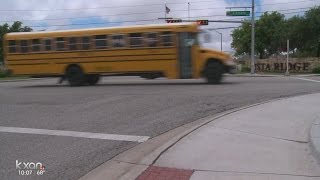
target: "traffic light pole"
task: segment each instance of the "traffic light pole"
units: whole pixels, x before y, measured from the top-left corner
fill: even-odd
[[[251,37],[251,74],[254,74],[255,72],[255,48],[254,50],[255,46],[255,4],[254,0],[252,0],[252,13],[251,17],[252,15],[251,24],[252,28]]]

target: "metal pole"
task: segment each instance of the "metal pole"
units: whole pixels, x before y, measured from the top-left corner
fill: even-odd
[[[255,44],[255,2],[256,1],[252,0],[252,16],[251,14],[252,18],[251,23],[252,28],[251,41],[251,74],[254,74],[255,72],[255,48],[254,50]]]
[[[167,14],[166,16],[167,12],[167,7],[165,2],[165,12],[164,10],[165,14],[165,23],[167,19]]]
[[[222,51],[222,33],[216,30],[213,31],[218,32],[216,33],[220,34],[221,46],[221,53]]]
[[[289,76],[289,50],[290,52],[289,47],[289,40],[287,40],[287,54],[286,67],[286,71],[285,75],[288,76]]]
[[[221,39],[221,53],[223,51],[222,48],[222,33],[220,33]]]
[[[190,22],[190,2],[188,2],[188,19]]]

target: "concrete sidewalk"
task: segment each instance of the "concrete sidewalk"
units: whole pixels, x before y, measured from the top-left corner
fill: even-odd
[[[153,164],[137,177],[138,180],[154,179],[152,180],[163,179],[220,180],[297,180],[320,180],[320,166],[315,158],[317,154],[317,148],[311,148],[310,142],[311,136],[309,136],[312,125],[318,125],[320,117],[320,94],[313,94],[274,101],[245,109],[222,117],[205,125],[191,133],[175,144],[162,154]],[[313,143],[313,147],[320,146],[320,143]],[[313,131],[319,130],[318,126]]]

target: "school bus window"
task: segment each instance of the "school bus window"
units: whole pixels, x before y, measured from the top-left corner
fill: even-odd
[[[52,49],[52,40],[50,39],[45,39],[44,42],[44,50],[47,51],[51,51]]]
[[[90,48],[90,38],[88,37],[82,37],[82,41],[81,46],[82,44],[81,48],[82,46],[82,50],[89,50]]]
[[[77,46],[77,38],[75,37],[70,37],[69,40],[69,45],[68,43],[69,47],[69,50],[77,50],[78,49]]]
[[[199,45],[198,34],[196,33],[188,33],[188,39],[191,40],[193,45]]]
[[[162,42],[163,46],[172,46],[173,44],[173,34],[170,32],[163,32],[161,36],[162,38]]]
[[[143,37],[141,33],[131,33],[130,36],[130,46],[133,47],[139,47],[143,46]]]
[[[123,47],[125,46],[125,42],[124,35],[113,35],[112,38],[112,46],[115,47]]]
[[[32,42],[32,50],[33,52],[37,52],[40,51],[41,44],[39,39],[33,39]]]
[[[57,51],[61,51],[65,50],[65,41],[63,37],[58,37],[60,38],[56,38],[56,49]]]
[[[20,49],[21,53],[24,53],[28,52],[29,48],[28,47],[28,41],[26,40],[21,40],[20,43]]]
[[[157,40],[158,42],[157,37],[157,33],[147,33],[146,36],[146,43],[148,47],[156,47],[157,45]]]
[[[105,35],[96,35],[95,38],[95,47],[98,49],[106,48],[107,46],[107,36]]]
[[[16,41],[12,40],[9,41],[9,47],[8,45],[9,49],[9,53],[16,53],[17,51],[17,46]]]

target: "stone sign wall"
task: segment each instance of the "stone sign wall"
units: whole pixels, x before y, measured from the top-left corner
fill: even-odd
[[[290,58],[289,61],[289,70],[290,72],[303,73],[311,73],[315,67],[320,67],[320,58]],[[267,59],[256,59],[256,63],[255,66],[256,72],[285,72],[286,70],[286,58],[271,58]],[[250,67],[250,60],[246,59],[243,63],[247,66]]]

